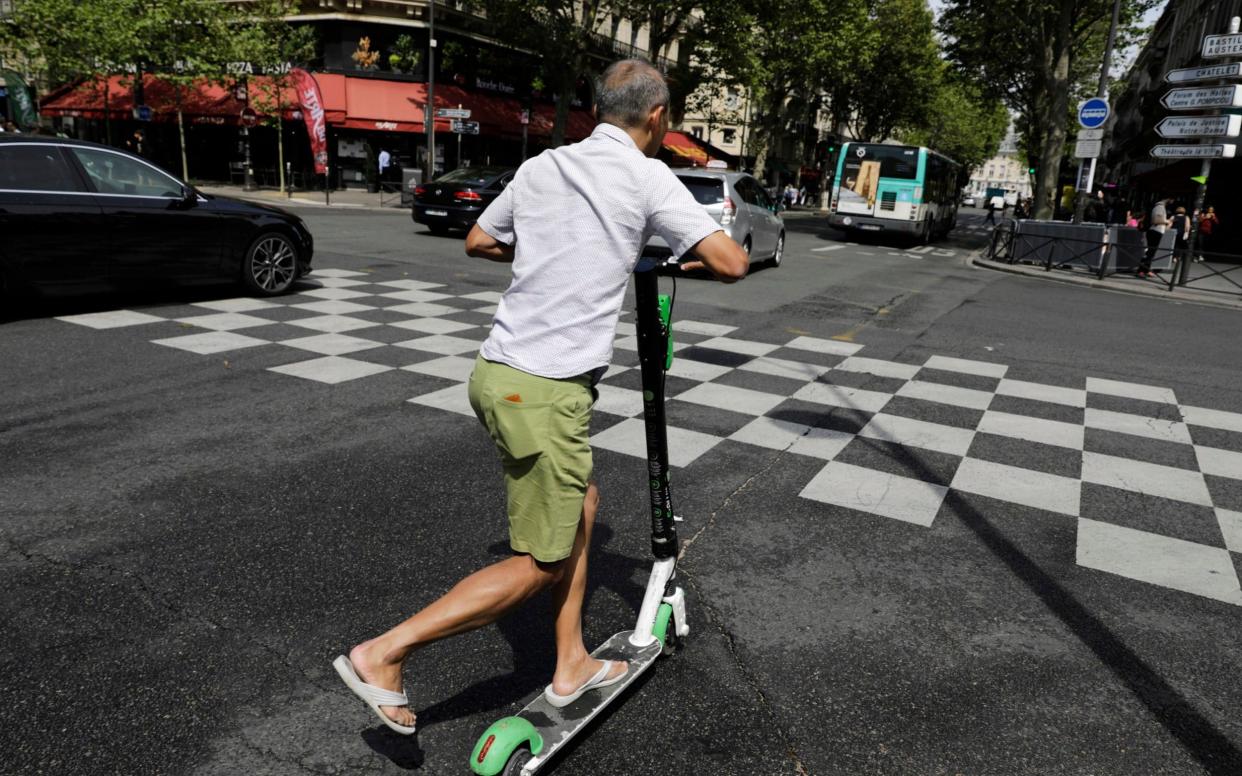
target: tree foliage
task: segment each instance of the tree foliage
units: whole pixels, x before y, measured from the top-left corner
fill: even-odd
[[[1093,76],[1098,72],[1114,0],[952,0],[940,18],[940,28],[947,39],[947,52],[962,74],[974,80],[984,94],[1002,99],[1018,117],[1017,125],[1026,153],[1037,168],[1035,200],[1037,218],[1051,215],[1060,164],[1068,136],[1070,112],[1076,97],[1091,91]],[[1125,40],[1141,17],[1157,0],[1121,0],[1121,40]]]
[[[941,67],[939,48],[934,35],[932,15],[924,0],[872,0],[866,20],[856,34],[850,65],[838,78],[825,85],[831,97],[831,113],[837,126],[846,126],[854,137],[867,141],[881,141],[892,136],[897,128],[918,126],[937,90]]]
[[[963,179],[968,179],[970,173],[992,157],[1005,135],[1010,123],[1010,115],[1000,98],[984,96],[977,85],[962,78],[941,63],[940,72],[924,114],[898,131],[897,136],[902,142],[932,148],[950,157],[962,165]]]

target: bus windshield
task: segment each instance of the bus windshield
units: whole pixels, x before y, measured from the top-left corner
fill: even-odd
[[[919,148],[914,147],[874,144],[850,144],[846,150],[843,174],[848,179],[857,178],[864,165],[869,166],[879,163],[879,177],[898,179],[915,180],[917,176]]]

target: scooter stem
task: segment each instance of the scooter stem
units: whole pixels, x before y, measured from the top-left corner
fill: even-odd
[[[636,323],[642,382],[652,525],[652,552],[658,560],[675,558],[678,547],[668,473],[669,467],[664,402],[664,379],[670,332],[661,312],[658,290],[658,277],[653,265],[644,262],[635,271]]]

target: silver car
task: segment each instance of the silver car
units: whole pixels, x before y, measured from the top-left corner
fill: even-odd
[[[677,176],[697,200],[731,238],[744,248],[754,261],[766,261],[773,267],[780,265],[783,255],[785,236],[783,222],[779,214],[781,206],[770,198],[756,179],[746,173],[706,169],[674,170]],[[666,242],[659,236],[654,236],[643,250],[643,257],[667,258],[671,252]],[[675,261],[680,257],[671,257]]]

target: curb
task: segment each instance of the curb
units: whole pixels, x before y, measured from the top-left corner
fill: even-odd
[[[1092,288],[1141,297],[1161,299],[1167,301],[1234,310],[1242,310],[1242,299],[1234,300],[1206,296],[1197,293],[1191,294],[1183,290],[1170,292],[1167,288],[1155,289],[1140,287],[1129,287],[1106,281],[1057,274],[1037,268],[1023,265],[1014,265],[992,261],[982,258],[986,247],[975,252],[969,259],[970,263],[978,267],[1015,275],[1041,279],[1053,282]]]
[[[369,205],[361,203],[337,202],[327,203],[302,197],[269,196],[260,193],[248,192],[206,186],[198,188],[206,193],[263,204],[290,207],[307,207],[325,209],[357,210],[379,212],[409,214],[409,206],[387,206]]]

